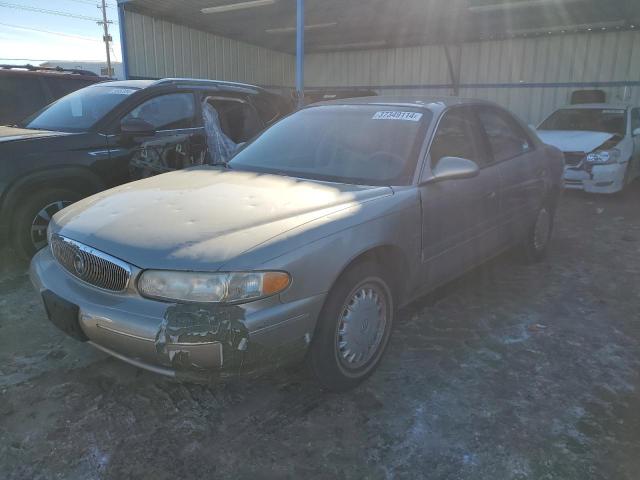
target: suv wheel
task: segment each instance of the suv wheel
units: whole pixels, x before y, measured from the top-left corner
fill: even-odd
[[[34,253],[47,245],[47,238],[46,233],[48,225],[51,219],[57,212],[70,205],[81,198],[79,194],[70,190],[62,189],[47,189],[36,194],[27,199],[17,210],[13,219],[12,231],[11,233],[13,246],[17,253],[26,258],[30,258]]]
[[[310,349],[308,360],[313,373],[324,388],[333,391],[345,391],[356,386],[372,373],[381,359],[389,339],[393,323],[395,311],[393,297],[382,270],[376,263],[365,262],[356,265],[341,276],[330,293],[319,317],[319,324]]]
[[[522,245],[522,249],[526,260],[530,263],[535,263],[544,259],[547,253],[552,234],[555,212],[549,205],[543,205],[539,210],[534,223],[527,233]]]

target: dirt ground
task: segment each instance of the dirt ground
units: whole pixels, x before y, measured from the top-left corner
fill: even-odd
[[[343,395],[325,394],[301,371],[280,371],[253,381],[237,380],[210,386],[178,383],[132,367],[67,338],[50,324],[26,274],[27,265],[15,261],[9,251],[0,252],[0,476],[7,479],[244,478],[315,478],[544,479],[640,479],[640,184],[624,196],[606,197],[567,193],[560,208],[550,259],[535,266],[525,266],[510,253],[401,311],[391,344],[379,370],[357,390]]]

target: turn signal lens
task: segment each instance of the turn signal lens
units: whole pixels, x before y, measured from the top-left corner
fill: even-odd
[[[263,274],[263,284],[262,288],[264,296],[272,295],[280,292],[284,290],[289,286],[290,282],[290,277],[287,273],[283,272],[268,272]]]

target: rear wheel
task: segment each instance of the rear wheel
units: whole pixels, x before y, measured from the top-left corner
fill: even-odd
[[[310,349],[308,360],[314,375],[324,388],[333,391],[343,391],[353,388],[369,376],[379,363],[388,342],[393,323],[395,310],[393,296],[381,267],[372,262],[364,262],[354,266],[341,276],[330,293],[320,315],[319,324]]]
[[[538,211],[535,221],[527,233],[522,243],[521,247],[525,260],[530,263],[535,263],[541,261],[546,257],[552,233],[555,213],[554,209],[548,205],[543,205]]]
[[[12,243],[17,253],[26,258],[30,258],[34,253],[47,245],[47,238],[46,231],[51,218],[59,211],[80,199],[81,195],[76,192],[65,189],[47,189],[33,195],[24,201],[14,215],[11,229]]]

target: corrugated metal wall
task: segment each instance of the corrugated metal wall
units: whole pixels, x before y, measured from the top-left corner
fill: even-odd
[[[537,123],[557,107],[567,103],[573,90],[592,87],[605,90],[610,101],[622,100],[640,103],[640,31],[621,31],[605,33],[570,34],[468,43],[449,47],[454,65],[460,76],[460,95],[496,101],[518,114],[529,123]],[[129,75],[136,77],[193,77],[240,81],[275,87],[290,87],[294,85],[295,61],[293,56],[261,48],[133,12],[127,11],[125,24],[129,53]],[[418,47],[310,54],[306,56],[305,78],[308,87],[338,87],[357,86],[376,89],[382,94],[402,94],[451,95],[453,91],[445,52],[443,46]]]
[[[572,34],[467,43],[457,46],[450,46],[454,67],[460,71],[460,95],[496,101],[518,114],[529,123],[537,123],[557,107],[568,102],[572,91],[593,86],[606,90],[609,100],[627,100],[640,104],[640,31],[621,31],[608,33]],[[452,95],[451,80],[444,50],[442,46],[430,46],[351,52],[339,52],[308,55],[306,61],[306,81],[309,86],[360,86],[378,89],[381,94],[407,94]]]
[[[291,55],[273,51],[193,29],[127,10],[125,17],[125,21],[129,58],[129,75],[133,77],[148,77],[152,78],[173,77],[184,77],[205,78],[245,82],[264,86],[283,86],[294,85],[295,60]]]

